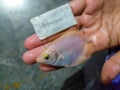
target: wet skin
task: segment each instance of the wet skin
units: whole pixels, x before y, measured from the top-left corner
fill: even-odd
[[[70,4],[76,19],[78,23],[77,28],[80,28],[80,35],[82,34],[83,37],[87,39],[86,46],[86,54],[90,56],[94,53],[102,50],[120,45],[120,4],[120,0],[73,0]],[[34,64],[36,60],[36,59],[44,49],[44,47],[52,41],[64,34],[64,32],[61,33],[42,41],[39,40],[36,34],[33,35],[29,37],[25,40],[25,46],[28,50],[28,51],[24,53],[23,58],[24,62],[28,64]],[[101,74],[101,79],[104,84],[109,84],[112,79],[117,75],[120,73],[120,59],[119,61],[120,56],[120,52],[118,52],[108,60],[103,66],[103,68]],[[59,69],[59,67],[49,66],[50,65],[41,64],[39,68],[43,71],[50,71],[54,70]],[[67,30],[66,32],[68,32],[72,30],[76,30],[75,26],[74,29],[72,26],[71,30]]]

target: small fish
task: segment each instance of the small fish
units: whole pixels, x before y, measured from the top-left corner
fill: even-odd
[[[85,40],[81,35],[80,37],[79,31],[71,31],[73,32],[69,32],[62,36],[58,39],[50,43],[51,44],[44,48],[46,49],[44,50],[43,51],[37,59],[36,62],[41,63],[47,64],[55,66],[64,66],[68,67],[75,66],[83,62],[84,62],[84,61],[86,58],[84,54],[85,48]]]

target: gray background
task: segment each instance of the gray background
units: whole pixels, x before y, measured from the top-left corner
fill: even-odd
[[[85,65],[86,66],[81,65],[71,68],[66,68],[56,71],[47,73],[39,71],[38,64],[32,65],[26,65],[22,60],[22,55],[26,50],[24,47],[23,43],[25,38],[33,34],[34,32],[33,28],[30,22],[30,19],[45,12],[57,7],[69,1],[70,0],[23,0],[25,4],[25,6],[23,7],[11,8],[5,5],[4,0],[0,0],[0,90],[102,90],[102,86],[100,80],[100,76],[101,68],[104,62],[104,58],[106,53],[106,51],[105,51],[98,53],[91,58]]]

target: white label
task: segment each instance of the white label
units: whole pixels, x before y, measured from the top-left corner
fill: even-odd
[[[35,31],[41,40],[45,39],[53,35],[66,29],[77,24],[76,20],[75,19],[72,11],[69,4],[64,4],[66,5],[61,6],[46,13],[31,19],[31,21],[35,30]]]

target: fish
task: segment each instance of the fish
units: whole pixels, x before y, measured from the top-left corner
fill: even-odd
[[[36,62],[50,65],[54,66],[63,67],[61,66],[68,67],[72,67],[82,63],[89,57],[85,56],[85,45],[86,39],[81,35],[80,35],[79,31],[71,31],[69,32],[68,32],[59,38],[52,42],[47,46],[45,48],[42,52],[38,57],[36,60]]]

